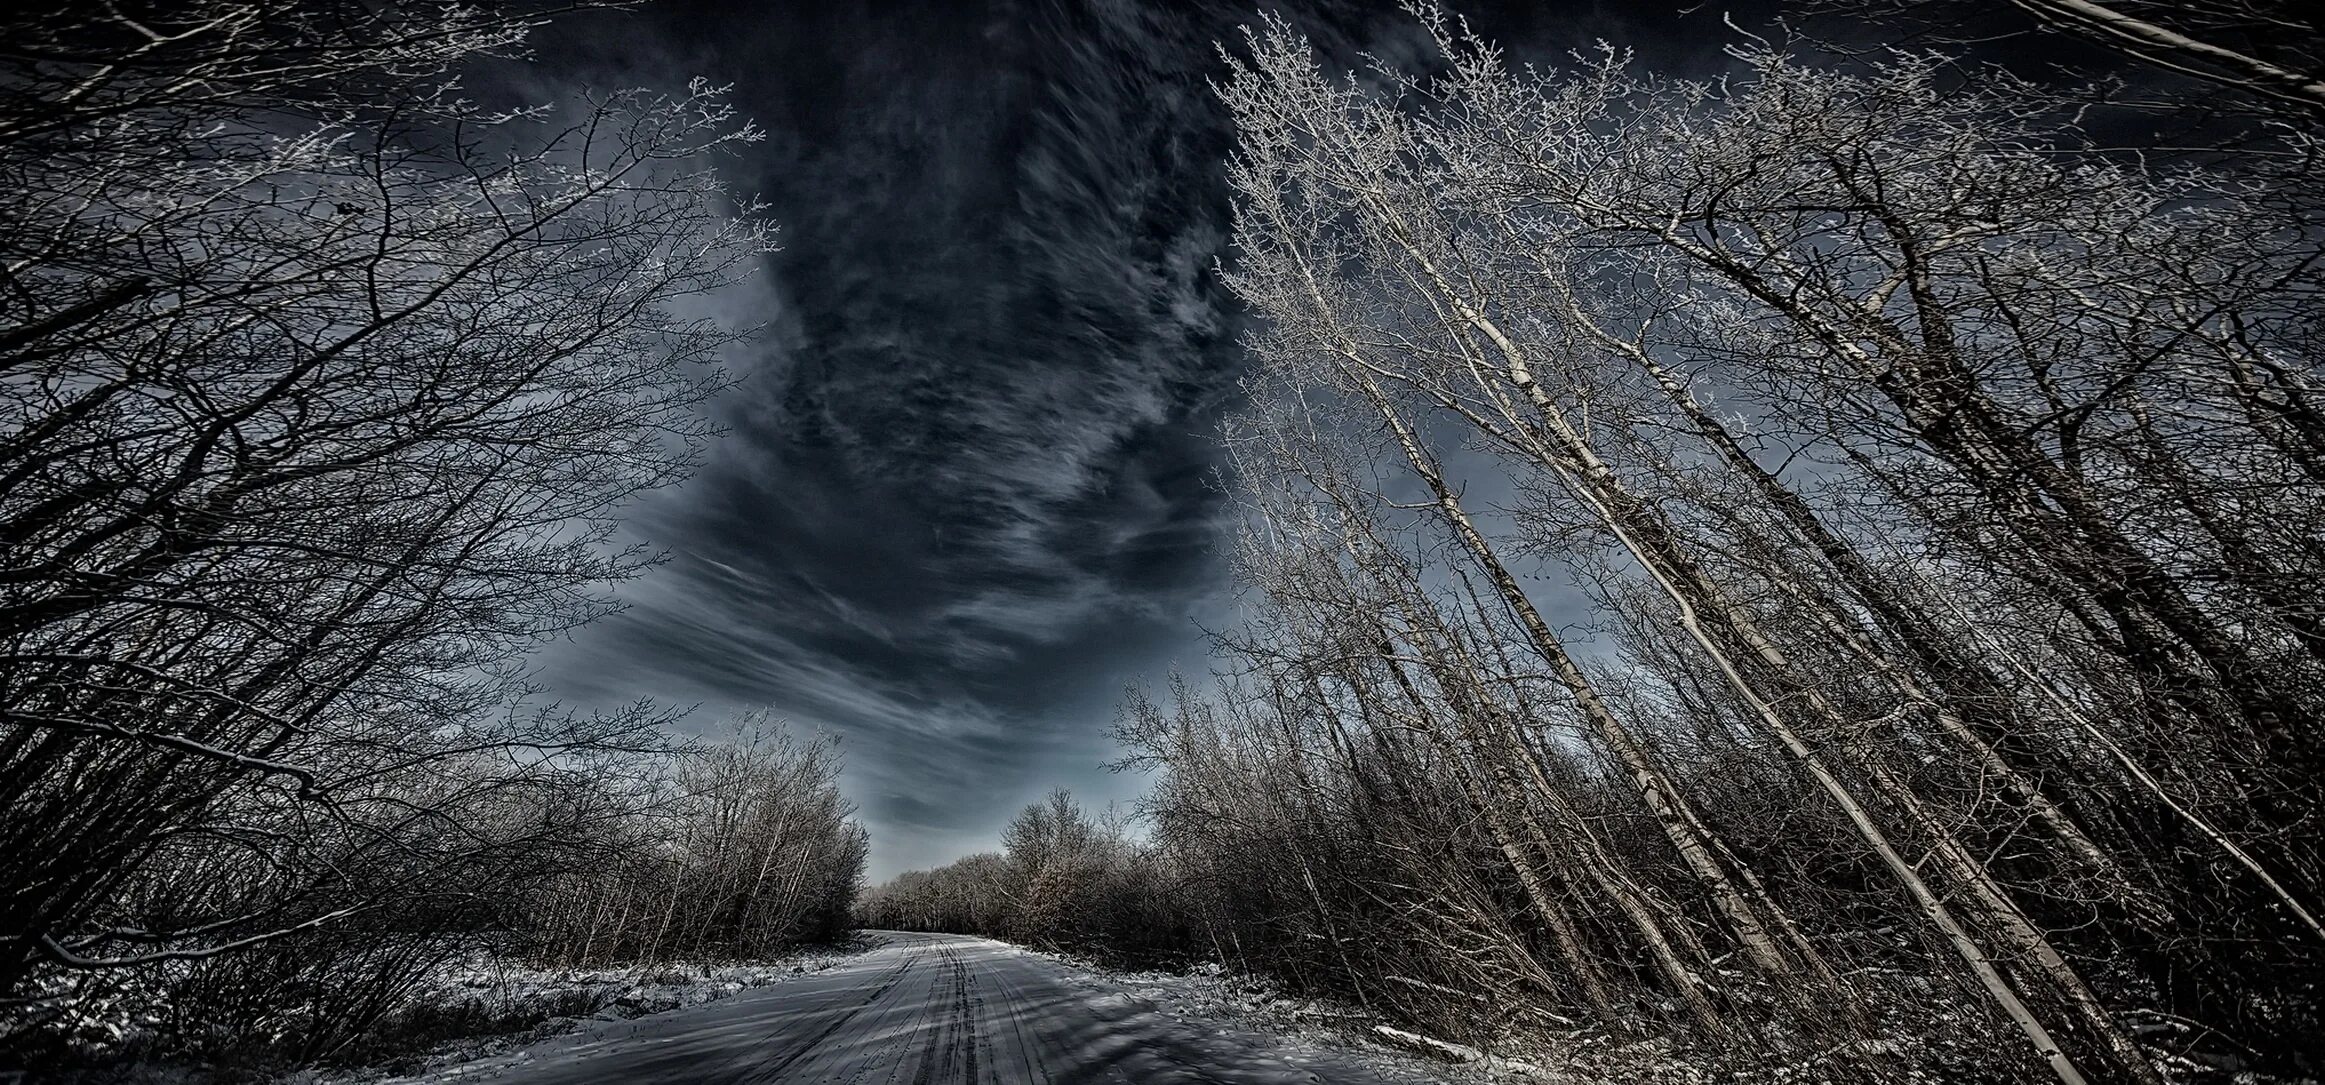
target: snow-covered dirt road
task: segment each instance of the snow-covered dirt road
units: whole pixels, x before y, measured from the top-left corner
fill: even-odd
[[[1440,1080],[1415,1061],[1333,1050],[1166,1014],[1079,969],[1003,943],[961,936],[880,933],[881,947],[839,966],[706,1005],[610,1023],[509,1056],[434,1072],[427,1080],[546,1085],[622,1082],[647,1085],[783,1085],[787,1083],[897,1083],[901,1085],[1040,1085],[1044,1083],[1416,1083]]]

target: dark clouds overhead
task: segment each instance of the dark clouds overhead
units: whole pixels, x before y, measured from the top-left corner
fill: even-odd
[[[1103,736],[1121,683],[1201,656],[1191,615],[1219,606],[1213,430],[1234,386],[1236,315],[1209,271],[1226,238],[1221,160],[1230,142],[1206,82],[1218,72],[1214,47],[1253,13],[1247,5],[1083,0],[921,3],[665,4],[570,22],[544,40],[544,62],[570,80],[673,82],[698,73],[735,83],[737,104],[770,132],[736,176],[771,202],[786,244],[760,291],[726,302],[772,328],[720,412],[732,430],[700,477],[640,510],[635,534],[672,552],[673,562],[624,594],[633,608],[542,656],[545,680],[572,702],[601,705],[642,695],[704,705],[703,718],[754,705],[845,738],[850,786],[874,835],[876,876],[987,845],[1007,811],[1055,781],[1103,794],[1124,790],[1097,767],[1112,754]],[[1293,13],[1339,51],[1396,46],[1411,27],[1393,5],[1308,5]],[[1578,43],[1614,24],[1585,11],[1559,24]],[[1504,21],[1526,41],[1545,40],[1539,14]]]

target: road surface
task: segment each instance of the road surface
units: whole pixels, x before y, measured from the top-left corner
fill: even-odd
[[[1314,1046],[1166,1014],[1107,986],[1087,973],[1003,943],[960,936],[880,932],[881,946],[835,967],[704,1005],[613,1023],[520,1053],[430,1075],[431,1080],[523,1085],[790,1085],[894,1083],[898,1085],[1177,1085],[1181,1083],[1417,1083],[1439,1081],[1418,1063]]]

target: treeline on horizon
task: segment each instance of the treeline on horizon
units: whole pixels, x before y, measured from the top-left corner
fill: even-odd
[[[2290,6],[2023,3],[2059,28],[2186,70],[2196,89],[2027,79],[1942,53],[1816,50],[1740,39],[1730,75],[1701,83],[1656,77],[1615,51],[1524,69],[1435,10],[1419,13],[1437,48],[1421,69],[1333,70],[1287,22],[1265,21],[1233,51],[1221,92],[1239,131],[1231,287],[1256,315],[1245,409],[1230,425],[1244,617],[1219,635],[1213,681],[1131,698],[1120,738],[1153,779],[1143,836],[1091,823],[1062,795],[1012,823],[1002,852],[903,876],[864,897],[865,923],[991,934],[1136,963],[1212,959],[1478,1044],[1579,1034],[1654,1039],[1730,1072],[1779,1066],[1849,1080],[2136,1082],[2325,1069],[2325,464],[2319,159],[2325,64]],[[2173,133],[2113,146],[2099,128]],[[1898,4],[1891,18],[1967,9]]]
[[[610,586],[645,572],[656,557],[614,537],[625,503],[686,473],[711,431],[700,406],[725,382],[714,363],[738,333],[684,310],[759,266],[773,227],[717,179],[714,162],[757,135],[712,88],[594,93],[550,111],[498,113],[463,97],[461,72],[522,57],[526,35],[562,4],[197,0],[178,4],[14,4],[0,20],[0,752],[0,1063],[58,1069],[84,1058],[166,1057],[255,1070],[377,1058],[463,1034],[534,1023],[482,1001],[450,1006],[426,984],[474,961],[556,968],[767,956],[845,934],[867,843],[838,787],[835,748],[753,716],[691,741],[651,704],[592,714],[543,707],[523,664],[527,651],[611,610]]]

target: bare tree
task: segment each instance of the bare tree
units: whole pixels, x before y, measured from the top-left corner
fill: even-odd
[[[659,749],[662,715],[646,708],[596,718],[530,710],[518,659],[527,648],[609,609],[603,586],[644,570],[653,554],[614,542],[614,516],[628,498],[680,476],[709,430],[697,406],[720,382],[715,358],[738,333],[679,310],[753,270],[772,229],[711,172],[711,159],[756,135],[703,83],[673,97],[631,91],[583,99],[568,109],[494,113],[463,101],[453,79],[461,62],[515,51],[544,8],[496,12],[430,5],[206,3],[135,15],[128,6],[12,15],[0,116],[0,540],[0,989],[14,989],[37,967],[98,969],[237,951],[397,907],[412,884],[371,876],[481,847],[509,857],[534,831],[502,819],[572,781],[566,767],[602,752]]]
[[[2314,236],[2237,174],[2163,173],[2074,148],[2070,101],[2021,84],[1963,89],[1936,60],[1907,59],[1841,74],[1746,50],[1747,75],[1721,84],[1660,83],[1612,55],[1564,77],[1507,71],[1494,51],[1427,14],[1446,66],[1430,79],[1381,69],[1362,82],[1334,83],[1281,23],[1259,32],[1223,93],[1241,128],[1238,292],[1272,322],[1254,348],[1292,396],[1339,397],[1377,427],[1497,599],[1615,752],[1626,730],[1512,572],[1514,556],[1541,553],[1593,572],[1602,606],[1651,615],[1681,639],[1660,682],[1688,684],[1777,742],[1888,872],[1908,902],[2064,1080],[2082,1081],[2085,1064],[2141,1081],[2156,1073],[2063,938],[2082,921],[2054,908],[2050,885],[2076,880],[2102,894],[2115,935],[2144,941],[2206,891],[2160,870],[2134,837],[2103,841],[2048,781],[2075,780],[2181,809],[2203,780],[2237,779],[2237,823],[2280,833],[2305,820],[2315,743],[2287,727],[2320,687],[2304,646],[2317,603],[2274,571],[2312,561],[2310,546],[2265,524],[2309,521],[2311,475],[2294,426],[2311,380],[2303,302],[2314,294]],[[2155,727],[2207,735],[2180,787],[2152,786],[2089,748],[2081,725],[1930,604],[1916,566],[2031,618],[2049,608],[2076,627],[2072,667],[2121,707],[2125,738]],[[1462,432],[1520,488],[1507,542],[1466,507],[1432,442]],[[2315,858],[2297,848],[2273,871],[2201,817],[2180,820],[2257,877],[2239,886],[2306,928]],[[1724,876],[1716,839],[1692,830],[1674,840],[1734,919],[1761,911],[1748,867]],[[2051,858],[2042,867],[1979,857],[2029,829]],[[1735,923],[1746,944],[1773,950],[1775,926]],[[1439,643],[1416,650],[1465,671],[1475,658]],[[1734,399],[1725,419],[1703,405],[1706,394]],[[1978,778],[1999,784],[2007,805],[1981,797]],[[2266,967],[2290,978],[2302,949]]]
[[[2325,51],[2318,47],[2323,26],[2307,5],[2278,0],[1967,0],[1813,0],[1801,6],[1811,15],[1841,14],[1856,24],[1871,19],[1892,32],[1900,24],[1913,26],[1929,38],[1958,47],[1969,34],[2004,29],[2013,10],[2043,29],[2073,35],[2103,51],[2148,67],[2192,79],[2213,95],[2224,88],[2248,107],[2312,123],[2325,116]],[[2181,96],[2187,104],[2213,110],[2223,103]]]

